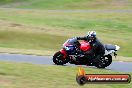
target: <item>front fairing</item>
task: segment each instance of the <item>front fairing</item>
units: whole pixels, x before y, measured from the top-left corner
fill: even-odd
[[[68,46],[64,46],[64,48],[69,55],[75,54],[76,53],[76,49],[74,45],[66,45]]]
[[[77,39],[75,38],[70,38],[72,39],[68,39],[63,45],[63,47],[69,55],[72,55],[76,53],[76,49],[75,44],[77,41]]]

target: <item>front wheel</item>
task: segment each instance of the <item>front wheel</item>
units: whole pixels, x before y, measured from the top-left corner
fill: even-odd
[[[66,56],[64,59],[64,55],[59,51],[60,52],[56,52],[53,57],[53,62],[58,65],[62,65],[67,63],[68,62],[68,58]]]

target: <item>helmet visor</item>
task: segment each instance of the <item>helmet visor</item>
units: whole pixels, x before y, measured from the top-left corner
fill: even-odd
[[[88,37],[91,39],[89,40],[94,40],[95,37],[93,36]]]

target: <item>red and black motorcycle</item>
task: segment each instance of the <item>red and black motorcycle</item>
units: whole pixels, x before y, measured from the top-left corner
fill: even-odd
[[[53,58],[53,62],[58,65],[63,65],[69,62],[70,64],[83,65],[95,66],[99,68],[104,68],[108,66],[112,63],[112,58],[111,54],[114,53],[114,55],[118,55],[115,53],[118,49],[119,50],[120,47],[116,45],[112,45],[110,44],[104,45],[105,49],[106,49],[105,52],[104,56],[101,57],[99,61],[90,60],[87,55],[86,55],[82,53],[78,53],[77,50],[78,52],[77,44],[80,44],[79,47],[82,52],[86,52],[90,50],[91,48],[90,44],[88,43],[90,42],[84,41],[79,42],[76,38],[71,38],[73,39],[68,39],[63,45],[63,49],[62,49],[54,54]]]

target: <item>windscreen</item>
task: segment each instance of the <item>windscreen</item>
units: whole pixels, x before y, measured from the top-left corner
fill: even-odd
[[[75,38],[71,38],[73,39],[69,39],[63,44],[64,46],[69,45],[74,45],[75,43],[76,41],[77,43],[77,39]]]

